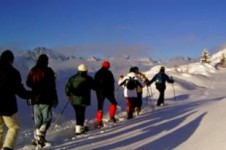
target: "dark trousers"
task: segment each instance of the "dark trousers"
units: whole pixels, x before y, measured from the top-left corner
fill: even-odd
[[[111,104],[116,105],[117,105],[117,103],[115,97],[113,93],[111,94],[106,95],[102,93],[97,92],[96,95],[97,95],[98,107],[98,111],[103,111],[104,101],[106,99],[108,99]]]
[[[142,104],[142,93],[137,93],[137,100],[136,107],[140,108],[138,109],[141,110]]]
[[[77,105],[73,105],[74,111],[75,111],[76,121],[76,125],[84,126],[85,116],[86,106]]]
[[[158,89],[159,93],[159,98],[158,99],[157,106],[161,106],[159,105],[164,104],[164,95],[165,89]]]

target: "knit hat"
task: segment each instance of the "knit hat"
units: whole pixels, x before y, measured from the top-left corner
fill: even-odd
[[[103,61],[102,66],[102,67],[106,68],[110,68],[110,64],[109,61]]]
[[[165,67],[163,66],[161,66],[160,71],[160,72],[164,72],[165,71]]]
[[[88,70],[86,66],[84,64],[80,64],[78,67],[78,71],[84,72]]]

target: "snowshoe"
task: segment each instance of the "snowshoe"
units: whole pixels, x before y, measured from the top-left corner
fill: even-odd
[[[33,144],[36,148],[41,149],[46,147],[50,147],[51,145],[51,143],[47,142],[44,136],[38,136],[36,135],[34,139],[32,141],[32,146]]]
[[[117,121],[115,117],[111,117],[108,122],[111,122],[116,123]]]
[[[89,127],[88,126],[84,126],[84,131],[85,133],[89,131]]]
[[[97,129],[100,129],[104,127],[103,123],[101,122],[97,124]]]

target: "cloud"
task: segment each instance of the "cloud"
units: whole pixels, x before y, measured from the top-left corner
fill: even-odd
[[[125,54],[130,56],[133,57],[142,56],[146,56],[150,54],[153,50],[153,48],[149,47],[150,46],[140,44],[130,45],[108,45],[102,44],[96,45],[98,44],[95,44],[91,45],[78,45],[63,47],[61,47],[53,48],[64,53],[65,54],[74,54],[74,56],[98,56],[105,57],[110,56],[125,55]]]

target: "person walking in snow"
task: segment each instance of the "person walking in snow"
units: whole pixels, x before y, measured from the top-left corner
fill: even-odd
[[[137,107],[138,100],[137,89],[138,86],[142,87],[142,86],[138,80],[138,77],[137,79],[136,74],[134,68],[130,68],[130,69],[129,73],[125,76],[123,76],[121,75],[118,82],[118,85],[123,87],[124,89],[124,96],[126,100],[126,105],[127,119],[129,119],[133,118],[133,114],[135,109],[135,107]]]
[[[49,143],[45,140],[46,133],[51,124],[52,120],[52,107],[56,107],[58,103],[58,99],[57,95],[55,79],[55,74],[52,68],[48,67],[48,56],[45,54],[41,54],[38,59],[37,62],[33,68],[29,71],[26,82],[27,86],[31,88],[34,95],[32,99],[31,100],[31,105],[33,105],[34,113],[34,119],[35,127],[34,140],[31,142],[34,144],[40,145],[43,147],[48,145]]]
[[[0,149],[5,150],[13,150],[15,147],[16,143],[16,139],[17,139],[20,126],[18,120],[17,114],[18,108],[17,106],[16,95],[20,96],[21,98],[28,99],[31,97],[31,92],[26,90],[23,85],[21,80],[21,76],[18,70],[13,67],[12,65],[14,60],[14,56],[11,50],[6,50],[1,54],[0,61],[0,113]],[[7,132],[5,136],[4,143],[3,140],[3,133],[4,129],[3,127],[4,123],[7,128]]]
[[[97,127],[99,128],[103,127],[103,123],[102,121],[103,115],[103,111],[104,101],[106,97],[110,102],[111,104],[109,108],[109,113],[110,121],[115,122],[116,122],[115,115],[117,106],[117,102],[114,94],[115,90],[114,84],[115,82],[114,77],[112,73],[109,69],[110,68],[110,64],[109,61],[104,61],[102,62],[102,66],[96,73],[94,79],[96,87],[96,93],[98,106],[96,115]]]
[[[174,82],[173,78],[168,78],[170,77],[166,74],[165,73],[165,67],[162,66],[160,69],[160,70],[148,83],[148,85],[150,85],[154,82],[155,82],[156,88],[159,92],[159,97],[157,102],[157,106],[161,106],[164,105],[164,95],[166,87],[166,82],[170,83],[174,83]]]
[[[74,109],[76,118],[75,134],[77,135],[84,134],[87,130],[88,132],[88,127],[86,127],[84,126],[85,116],[86,107],[90,105],[91,101],[91,89],[94,89],[94,82],[92,77],[87,74],[88,69],[87,68],[84,64],[80,64],[78,67],[78,73],[70,77],[65,87],[65,92],[71,103]]]
[[[135,108],[136,114],[137,112],[138,116],[141,110],[142,104],[142,96],[143,90],[141,84],[138,84],[137,89],[136,87],[137,93],[137,104]],[[139,72],[139,68],[136,66],[133,67],[133,72],[135,73],[137,78],[143,83],[147,85],[149,80],[148,79],[143,73]]]

